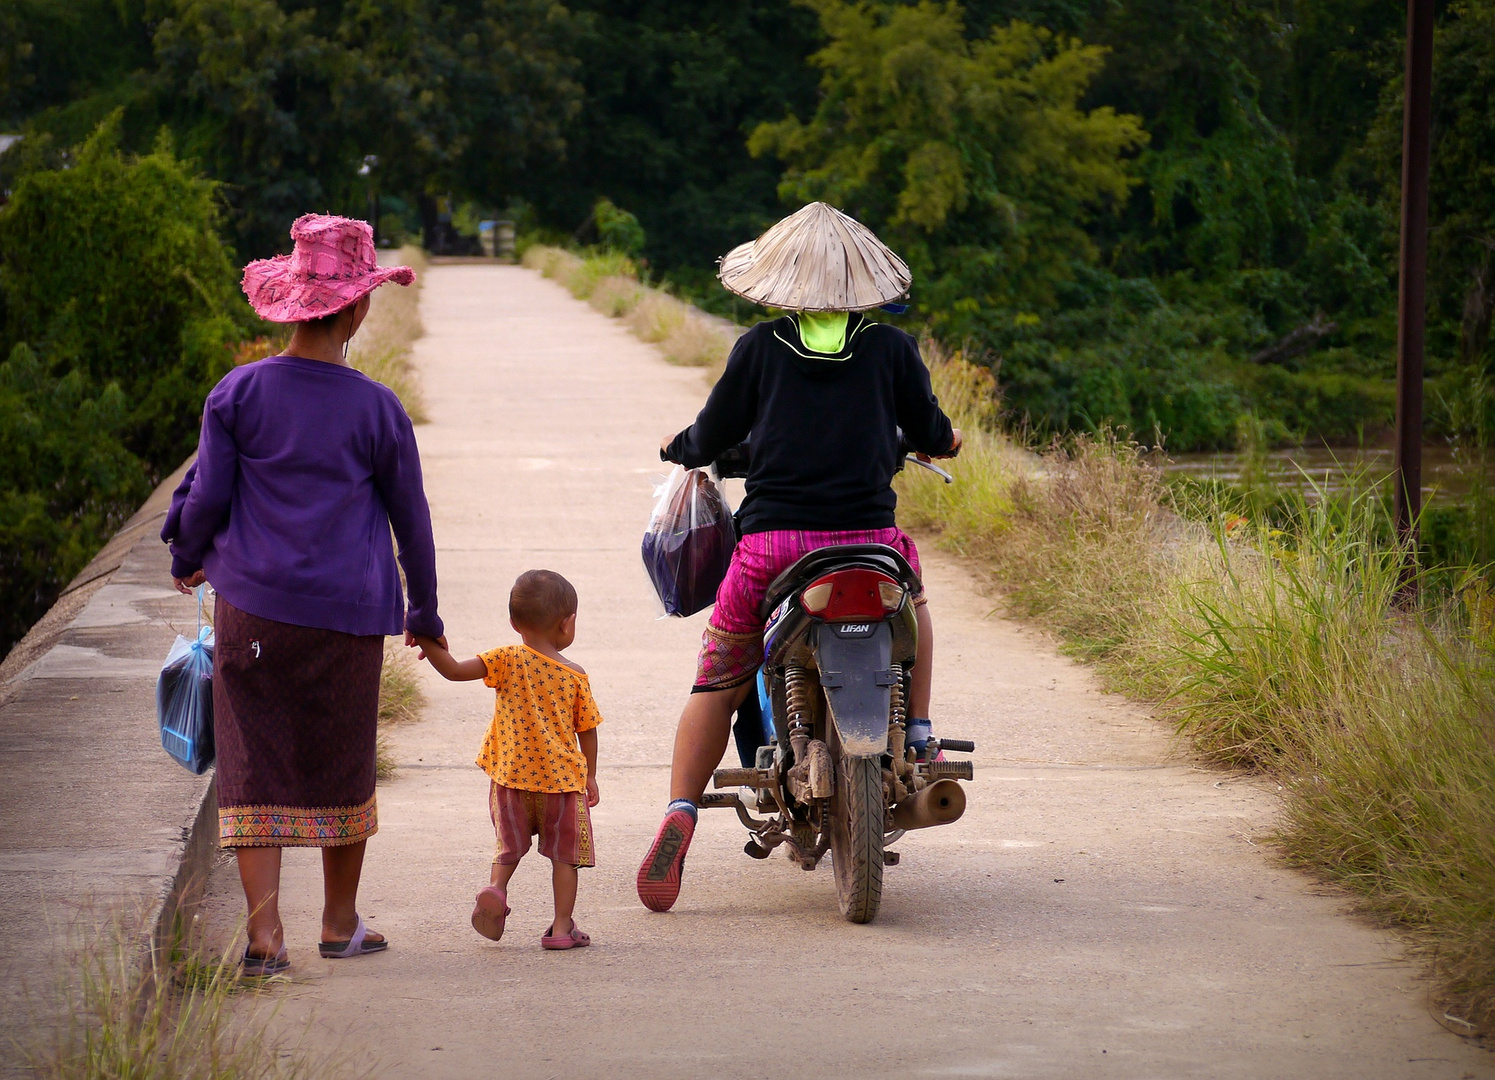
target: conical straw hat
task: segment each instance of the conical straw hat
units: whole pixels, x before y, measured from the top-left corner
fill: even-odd
[[[765,306],[801,311],[860,311],[874,308],[905,296],[912,282],[907,265],[861,223],[823,202],[813,202],[777,223],[755,240],[738,246],[720,260],[719,280],[730,291]]]

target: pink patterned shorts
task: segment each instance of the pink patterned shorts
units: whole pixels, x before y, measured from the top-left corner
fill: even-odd
[[[490,782],[490,814],[498,839],[493,864],[516,865],[530,848],[532,835],[539,835],[538,849],[541,855],[557,863],[578,867],[591,867],[595,865],[590,815],[585,792],[538,792],[510,788]]]
[[[737,544],[727,573],[717,593],[715,606],[704,631],[693,692],[732,689],[747,681],[763,661],[762,636],[765,621],[759,610],[772,582],[807,552],[832,545],[877,543],[893,547],[906,558],[916,573],[921,573],[919,557],[913,540],[896,527],[851,531],[813,531],[779,530],[747,534]],[[915,597],[915,603],[924,603],[921,589]]]

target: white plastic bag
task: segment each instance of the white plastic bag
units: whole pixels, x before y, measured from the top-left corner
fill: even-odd
[[[676,466],[664,483],[657,489],[655,505],[641,547],[644,564],[667,615],[685,617],[711,606],[729,565],[736,542],[735,526],[725,495],[704,470]]]

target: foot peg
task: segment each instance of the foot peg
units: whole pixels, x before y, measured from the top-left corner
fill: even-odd
[[[939,749],[947,751],[970,753],[975,751],[975,743],[969,740],[940,738],[938,742]]]
[[[932,780],[949,779],[970,781],[974,779],[973,763],[969,760],[953,761],[928,761],[923,767],[925,774]]]
[[[713,786],[717,788],[747,787],[756,788],[772,787],[777,783],[777,778],[771,769],[724,768],[715,770],[713,774]]]

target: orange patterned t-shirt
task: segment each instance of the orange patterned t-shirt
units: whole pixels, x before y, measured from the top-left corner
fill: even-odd
[[[587,784],[586,763],[575,734],[595,728],[603,721],[591,694],[588,677],[523,645],[501,647],[480,655],[488,671],[483,683],[497,690],[494,716],[476,761],[499,786],[538,792],[582,792]]]

